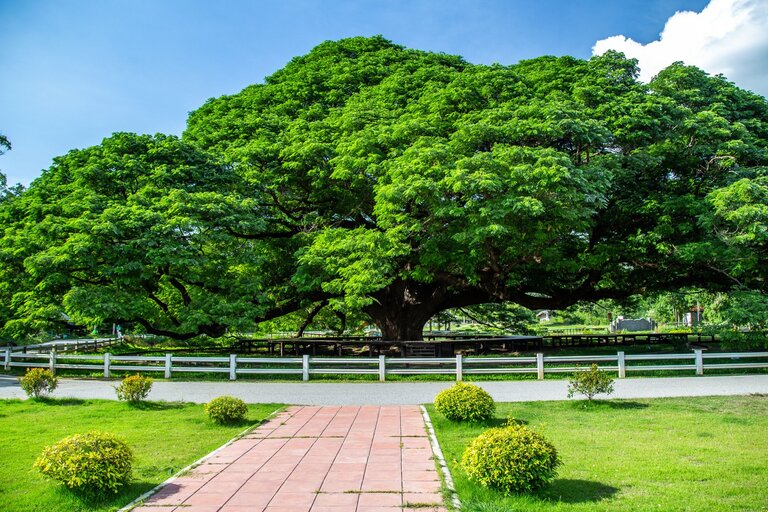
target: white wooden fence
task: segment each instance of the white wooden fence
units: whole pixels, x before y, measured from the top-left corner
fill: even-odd
[[[546,356],[540,353],[533,357],[466,357],[459,355],[449,358],[392,358],[381,356],[372,358],[302,357],[288,357],[272,358],[244,357],[234,354],[224,357],[191,357],[175,356],[169,353],[162,356],[118,356],[107,353],[99,355],[61,354],[54,349],[47,353],[18,353],[6,347],[3,357],[3,369],[40,367],[47,368],[54,372],[61,369],[97,372],[108,378],[115,372],[158,372],[168,379],[179,373],[227,373],[230,380],[236,380],[238,375],[258,374],[265,375],[301,375],[304,382],[314,375],[348,375],[359,374],[376,375],[380,381],[385,381],[388,375],[425,375],[434,374],[455,375],[456,381],[461,381],[465,375],[526,373],[535,375],[542,380],[547,373],[572,373],[595,362],[603,370],[617,373],[619,378],[625,378],[628,372],[667,371],[693,371],[697,375],[703,375],[705,370],[768,368],[768,352],[712,353],[699,350],[682,354],[626,354],[620,351],[616,355],[574,356]]]
[[[95,351],[101,348],[122,342],[122,338],[78,338],[74,339],[63,339],[30,345],[24,345],[5,347],[13,352],[20,352],[24,353],[31,352],[50,352],[51,350],[62,351]]]

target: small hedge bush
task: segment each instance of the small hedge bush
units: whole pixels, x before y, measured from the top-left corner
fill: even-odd
[[[561,462],[554,446],[543,437],[522,425],[510,424],[504,427],[489,429],[470,442],[462,456],[461,465],[469,478],[487,487],[491,487],[507,494],[516,493],[529,493],[538,490],[553,479]]]
[[[463,421],[477,422],[491,419],[495,412],[495,404],[491,396],[483,389],[475,385],[460,382],[438,394],[435,399],[434,404],[436,410],[447,418],[454,421]]]
[[[151,378],[138,374],[125,377],[119,386],[115,387],[118,399],[127,401],[132,403],[136,403],[145,399],[148,395],[152,387],[153,381]]]
[[[222,396],[216,398],[205,404],[204,408],[209,417],[215,422],[221,424],[234,423],[239,422],[244,420],[248,412],[248,406],[241,400],[231,396]]]
[[[28,397],[35,398],[42,397],[55,390],[58,384],[58,379],[50,370],[42,368],[29,368],[23,377],[19,378],[20,386],[24,390]]]
[[[585,370],[577,371],[569,381],[568,392],[568,398],[572,398],[576,393],[586,396],[587,400],[591,402],[594,396],[598,394],[611,394],[614,390],[613,386],[614,380],[609,374],[599,369],[598,364],[592,364],[589,370]]]
[[[112,434],[94,431],[89,433],[72,435],[45,449],[33,465],[44,475],[62,483],[69,489],[81,494],[96,496],[109,492],[115,493],[130,480],[134,457],[130,449],[124,441]]]

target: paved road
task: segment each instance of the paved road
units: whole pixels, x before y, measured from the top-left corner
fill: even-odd
[[[187,382],[165,381],[155,383],[148,399],[153,400],[204,403],[217,396],[232,395],[251,403],[279,403],[309,405],[406,405],[432,402],[438,392],[453,384],[449,382],[330,383],[212,382]],[[748,394],[753,393],[768,393],[768,375],[750,375],[746,376],[718,376],[659,378],[635,378],[616,380],[614,398],[641,398]],[[495,400],[504,402],[560,400],[566,399],[567,380],[546,380],[542,381],[502,381],[477,383],[489,392]],[[61,397],[116,399],[114,387],[120,382],[115,380],[60,379],[58,388],[52,396]],[[15,376],[0,375],[0,398],[25,398]]]

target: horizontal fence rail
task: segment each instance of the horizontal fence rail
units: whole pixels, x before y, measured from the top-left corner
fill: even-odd
[[[9,346],[3,352],[3,368],[7,371],[13,368],[47,368],[54,372],[61,369],[99,373],[108,378],[112,376],[112,372],[161,373],[167,380],[180,373],[214,373],[227,374],[230,380],[236,380],[238,375],[301,375],[306,382],[312,375],[376,375],[380,381],[385,381],[388,375],[454,375],[458,382],[466,375],[535,374],[540,380],[547,374],[572,373],[596,363],[602,370],[617,373],[619,378],[625,378],[628,372],[667,371],[694,371],[696,375],[703,375],[705,370],[740,369],[768,369],[768,352],[712,353],[697,349],[689,353],[669,354],[628,354],[619,351],[614,355],[591,355],[549,356],[539,353],[534,357],[477,357],[458,355],[454,357],[367,357],[316,357],[305,355],[298,357],[247,357],[234,354],[216,357],[195,357],[177,356],[169,353],[162,356],[118,356],[107,353],[99,355],[77,354],[60,354],[54,349],[47,353],[14,352]]]
[[[60,352],[71,351],[79,352],[80,351],[95,351],[101,348],[122,342],[122,338],[75,338],[77,339],[57,340],[44,343],[27,345],[13,345],[3,348],[9,349],[13,352],[30,353],[47,353],[53,350]]]

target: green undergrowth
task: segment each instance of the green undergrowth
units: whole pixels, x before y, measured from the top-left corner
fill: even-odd
[[[257,424],[281,406],[273,404],[250,405],[247,420],[234,425],[217,425],[207,418],[202,405],[185,403],[145,402],[135,405],[115,401],[64,399],[35,400],[0,400],[0,450],[3,462],[0,466],[0,510],[19,512],[40,512],[45,511],[68,512],[112,511],[120,508],[182,469],[223,444],[251,426]],[[136,456],[133,472],[133,480],[117,494],[95,500],[76,495],[66,490],[62,485],[47,479],[32,469],[32,465],[45,446],[53,444],[67,436],[94,430],[111,432],[124,438]]]
[[[514,511],[522,512],[695,511],[760,511],[768,509],[768,444],[763,441],[768,427],[768,394],[749,396],[597,401],[585,408],[583,401],[518,403],[498,403],[495,419],[479,425],[450,422],[429,408],[437,435],[453,475],[465,512],[491,512]],[[469,481],[457,462],[469,442],[486,428],[503,424],[507,418],[513,418],[547,437],[557,448],[563,462],[555,481],[537,494],[507,496]]]

